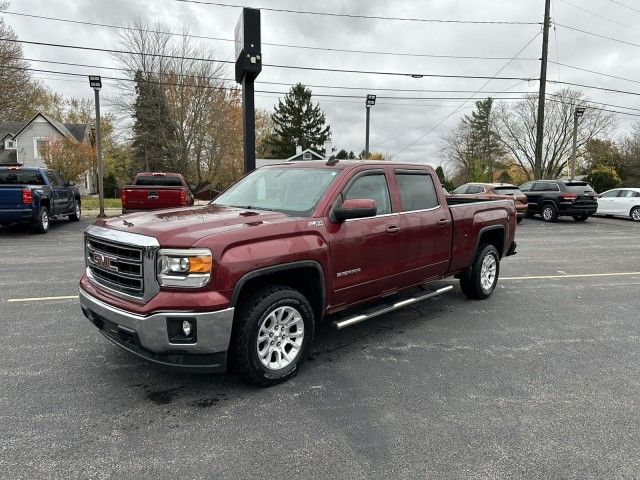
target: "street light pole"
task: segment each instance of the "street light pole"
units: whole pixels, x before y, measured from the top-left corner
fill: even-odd
[[[370,110],[373,105],[375,105],[376,95],[368,94],[366,98],[366,127],[365,150],[365,159],[369,158],[369,143],[370,121]]]
[[[585,107],[577,107],[574,112],[573,142],[572,149],[571,167],[570,176],[570,180],[573,181],[575,177],[576,162],[577,150],[577,142],[578,122],[579,118],[584,115],[585,111]]]
[[[104,218],[106,217],[104,209],[104,188],[103,179],[104,173],[101,140],[101,132],[100,99],[99,92],[102,86],[100,76],[89,76],[90,86],[94,89],[95,97],[96,127],[96,147],[97,159],[98,181],[99,207],[99,211],[98,218]]]

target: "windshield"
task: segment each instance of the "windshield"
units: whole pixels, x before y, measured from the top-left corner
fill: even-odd
[[[459,187],[454,190],[453,190],[452,194],[464,194],[467,188],[467,185],[464,185]]]
[[[567,191],[575,193],[589,193],[594,192],[593,188],[587,183],[583,182],[566,182]]]
[[[44,179],[38,170],[18,170],[11,169],[7,170],[0,170],[0,184],[7,185],[45,185]]]
[[[496,193],[500,195],[521,195],[522,193],[519,188],[511,186],[498,186],[494,188]]]
[[[214,204],[241,208],[276,211],[293,216],[310,216],[319,201],[330,184],[338,174],[338,170],[302,168],[271,167],[256,170],[241,180],[215,199]]]

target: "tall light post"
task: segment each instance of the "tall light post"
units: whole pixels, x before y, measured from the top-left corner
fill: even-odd
[[[368,94],[366,98],[366,129],[365,152],[365,158],[369,158],[369,141],[370,119],[370,108],[375,105],[376,99],[376,95]]]
[[[570,180],[574,180],[575,176],[576,161],[577,149],[577,140],[578,122],[579,118],[583,116],[585,112],[585,107],[576,107],[574,111],[574,118],[573,137],[572,154],[571,163]]]
[[[104,205],[103,165],[101,141],[100,101],[99,92],[102,86],[100,76],[89,76],[90,86],[94,89],[95,97],[96,125],[96,148],[97,158],[98,180],[99,208],[98,218],[105,218]]]

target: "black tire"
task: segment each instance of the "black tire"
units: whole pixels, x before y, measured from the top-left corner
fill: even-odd
[[[558,214],[557,209],[554,204],[548,203],[541,206],[541,214],[543,221],[548,222],[556,222],[558,218]]]
[[[517,217],[517,222],[518,224],[522,222],[524,218],[525,217]]]
[[[589,217],[588,215],[574,215],[573,218],[576,222],[582,222],[586,221]]]
[[[500,256],[495,246],[488,244],[482,244],[479,248],[472,264],[464,273],[460,279],[460,288],[467,298],[481,300],[488,298],[493,292],[498,281],[500,266]],[[490,286],[483,286],[483,264],[488,256],[492,256],[495,263],[495,272],[493,280]]]
[[[314,333],[315,321],[312,308],[308,301],[299,291],[283,285],[270,285],[251,292],[242,302],[236,310],[235,319],[229,354],[229,362],[232,369],[242,378],[251,383],[262,386],[271,386],[293,377],[298,371],[306,356],[312,342]],[[300,315],[303,327],[301,344],[296,355],[287,366],[276,369],[268,368],[259,357],[258,335],[261,327],[271,313],[283,307],[295,309]],[[279,354],[274,357],[277,352],[269,353],[268,359],[281,358]],[[266,349],[270,348],[267,340]],[[276,348],[272,340],[271,344]]]
[[[78,200],[74,200],[73,206],[72,207],[72,211],[75,213],[70,214],[68,217],[70,221],[75,222],[79,221],[81,217],[81,204]]]
[[[41,207],[36,218],[34,220],[33,224],[33,228],[36,233],[42,234],[46,234],[49,230],[50,220],[48,209],[45,207]]]
[[[640,207],[635,207],[631,209],[630,213],[630,217],[633,221],[640,222]]]

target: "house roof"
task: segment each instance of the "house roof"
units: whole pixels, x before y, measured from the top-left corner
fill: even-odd
[[[303,157],[305,153],[309,153],[318,160],[324,160],[325,158],[324,156],[317,152],[309,148],[308,148],[299,153],[297,153],[290,157],[284,160],[285,161],[291,161],[299,157],[301,158]]]
[[[5,138],[7,133],[11,133],[15,139],[19,134],[40,115],[56,129],[59,133],[68,138],[72,138],[79,142],[83,142],[86,136],[86,132],[89,127],[87,124],[79,124],[63,123],[42,112],[39,112],[28,121],[24,122],[6,122],[0,123],[0,138]]]
[[[28,123],[24,121],[19,122],[11,121],[5,122],[0,122],[0,138],[4,140],[8,134],[13,136],[19,131],[23,129]]]
[[[73,136],[78,142],[83,142],[86,136],[87,130],[89,129],[89,125],[85,124],[75,124],[65,123],[64,125]]]

